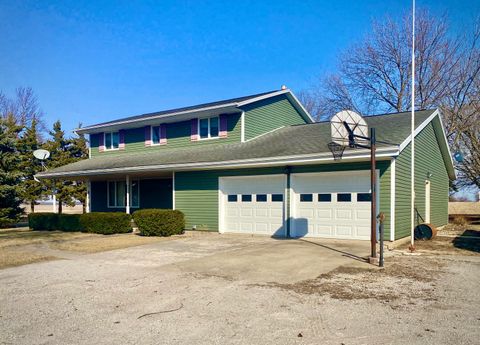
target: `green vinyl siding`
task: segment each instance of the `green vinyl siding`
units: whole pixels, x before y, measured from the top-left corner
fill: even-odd
[[[91,156],[94,157],[100,155],[104,155],[140,152],[144,152],[147,150],[165,150],[200,145],[206,145],[232,143],[241,141],[241,113],[229,114],[227,118],[227,137],[204,140],[190,141],[191,129],[191,120],[172,123],[167,124],[167,145],[153,145],[145,148],[145,132],[144,127],[125,130],[125,150],[115,150],[99,152],[99,134],[94,134],[90,135]]]
[[[417,224],[422,223],[425,218],[425,184],[428,173],[432,174],[430,180],[431,185],[430,200],[431,217],[430,222],[436,227],[444,225],[448,222],[448,202],[449,180],[444,161],[439,146],[437,137],[432,123],[430,123],[415,137],[415,207],[416,211],[415,222]],[[396,209],[395,222],[395,238],[398,239],[409,236],[411,232],[411,160],[411,145],[409,144],[402,152],[397,159],[396,164],[396,194],[395,205]],[[438,121],[437,117],[434,121]]]
[[[275,97],[270,98],[247,105],[243,109],[245,112],[245,139],[248,140],[283,126],[302,124],[308,123],[295,108],[285,95],[280,95]]]
[[[175,208],[183,212],[186,217],[186,228],[191,229],[194,225],[200,230],[205,230],[218,231],[218,217],[219,207],[218,203],[219,195],[219,177],[226,176],[240,176],[274,174],[283,174],[286,167],[273,167],[271,168],[239,169],[233,170],[222,170],[177,172],[175,176]],[[377,167],[380,171],[380,211],[385,213],[387,219],[385,224],[386,238],[389,239],[390,223],[389,217],[390,213],[390,161],[379,161]],[[369,170],[369,163],[352,163],[348,164],[333,164],[302,166],[291,166],[291,173],[364,170]]]
[[[172,191],[172,179],[141,179],[140,182],[139,197],[140,207],[131,207],[131,213],[138,209],[153,208],[171,209],[173,204]],[[113,208],[108,208],[107,185],[108,181],[91,181],[91,212],[125,212],[125,207]]]

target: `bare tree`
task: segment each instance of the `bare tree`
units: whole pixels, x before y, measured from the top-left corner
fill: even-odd
[[[479,45],[480,30],[477,26],[472,36],[471,32],[459,37],[449,35],[446,16],[438,17],[431,16],[426,10],[420,10],[416,19],[416,53],[415,58],[416,70],[415,109],[441,108],[445,122],[447,136],[453,150],[464,152],[464,162],[456,165],[460,176],[458,186],[480,186],[479,137],[480,113],[480,61]],[[307,100],[312,112],[319,119],[326,119],[342,109],[350,109],[365,114],[406,111],[410,109],[411,81],[411,17],[406,14],[400,22],[388,17],[373,23],[371,32],[359,43],[351,47],[340,56],[338,73],[322,76],[318,84],[305,91],[302,97]]]
[[[11,114],[16,120],[18,124],[26,127],[30,126],[34,119],[40,132],[47,130],[43,118],[44,114],[39,105],[38,100],[32,88],[28,87],[20,87],[15,90],[15,96],[12,98],[7,97],[4,93],[0,91],[0,117],[5,118]]]

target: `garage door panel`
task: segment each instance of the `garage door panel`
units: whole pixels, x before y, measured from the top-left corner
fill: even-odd
[[[349,209],[338,209],[336,210],[335,211],[335,219],[342,220],[349,220],[349,221],[353,220],[353,210]]]
[[[270,217],[275,218],[282,218],[283,216],[283,208],[275,207],[270,209]]]
[[[255,216],[256,217],[267,217],[269,216],[269,212],[268,208],[257,208],[254,210]]]
[[[359,220],[366,220],[370,221],[370,209],[366,210],[356,210],[356,219]]]
[[[332,217],[332,210],[330,209],[326,210],[324,209],[317,209],[316,214],[318,220],[323,220],[327,221],[331,219]]]
[[[369,239],[370,237],[370,227],[368,226],[358,226],[356,227],[357,231],[357,236],[360,237],[364,237],[365,239]]]
[[[312,218],[314,215],[314,209],[299,209],[298,216],[298,218]]]
[[[244,208],[240,209],[240,216],[243,217],[252,217],[253,215],[253,209],[251,208]]]
[[[349,236],[349,237],[353,235],[352,226],[346,225],[337,225],[336,228],[336,234],[339,236]]]
[[[316,235],[332,236],[332,231],[333,230],[331,226],[321,225],[317,225],[316,230],[317,228]]]

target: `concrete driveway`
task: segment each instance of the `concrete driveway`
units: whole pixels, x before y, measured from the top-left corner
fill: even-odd
[[[349,272],[341,271],[322,288],[348,291],[356,285],[359,292],[380,286],[386,298],[371,301],[360,297],[332,298],[322,293],[310,293],[319,286],[316,277],[344,266],[363,271],[368,266],[358,258],[368,254],[368,242],[338,241],[280,240],[269,238],[211,234],[188,237],[147,245],[6,269],[0,271],[0,344],[290,344],[330,344],[439,343],[453,341],[469,344],[470,337],[478,333],[480,315],[473,300],[469,300],[462,291],[451,293],[455,278],[420,282],[397,277],[397,268],[380,283],[370,276],[354,275],[349,277]],[[430,319],[437,307],[430,299],[421,299],[432,284],[439,284],[440,289],[449,293],[446,299],[462,301],[442,312],[442,320]],[[472,272],[478,272],[478,260],[468,263],[462,259],[463,284],[468,288],[478,287],[478,281],[466,278]],[[439,331],[445,325],[458,327],[458,334],[451,328]],[[385,289],[398,290],[398,294],[385,294]],[[302,289],[304,282],[308,289]]]

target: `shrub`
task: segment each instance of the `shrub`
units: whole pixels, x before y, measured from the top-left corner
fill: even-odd
[[[58,214],[58,230],[65,231],[82,231],[84,230],[80,222],[81,214]]]
[[[131,223],[131,219],[130,215],[122,212],[94,212],[92,213],[82,214],[80,218],[80,222],[85,231],[91,233],[104,234],[127,233],[132,231]]]
[[[54,213],[30,213],[28,217],[29,228],[36,230],[58,230],[58,214]]]
[[[140,231],[141,235],[148,236],[169,236],[183,233],[185,224],[184,214],[178,210],[162,209],[145,209],[143,210],[139,210],[133,213],[133,218]]]
[[[28,219],[29,227],[34,230],[49,230],[72,231],[82,231],[83,229],[80,223],[80,215],[76,214],[67,214],[45,213],[32,213],[28,215]]]

